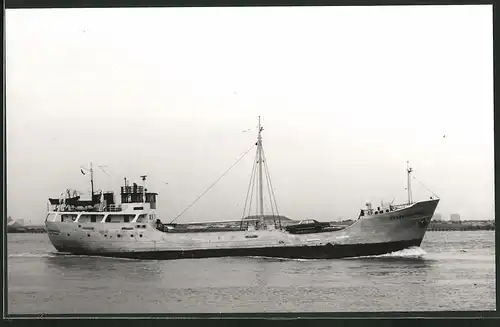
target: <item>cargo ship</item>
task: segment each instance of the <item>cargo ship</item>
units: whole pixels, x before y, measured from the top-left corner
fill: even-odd
[[[76,192],[63,192],[59,198],[49,199],[49,208],[45,221],[49,239],[57,251],[71,254],[160,260],[238,256],[255,256],[297,259],[329,259],[386,254],[412,247],[420,246],[439,201],[439,198],[413,202],[411,190],[411,170],[409,163],[406,168],[408,199],[407,203],[396,205],[391,204],[374,207],[368,201],[350,226],[337,226],[310,220],[291,226],[281,221],[263,149],[262,128],[259,117],[257,141],[243,156],[255,149],[255,158],[242,218],[229,221],[181,223],[176,222],[180,215],[169,222],[162,222],[156,214],[158,193],[148,191],[146,187],[146,176],[141,176],[142,185],[132,184],[125,178],[120,190],[120,201],[116,201],[114,192],[93,192],[93,171],[90,167],[92,195],[90,200],[81,200]],[[264,193],[266,181],[271,212],[264,214]],[[254,202],[257,214],[252,217],[245,215],[246,211]],[[276,218],[269,223],[269,216]]]

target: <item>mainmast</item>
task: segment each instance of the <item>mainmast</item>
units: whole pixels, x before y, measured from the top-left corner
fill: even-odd
[[[264,209],[264,183],[267,182],[268,192],[269,192],[270,210],[274,219],[275,227],[277,227],[275,218],[278,217],[280,229],[281,227],[281,222],[272,184],[262,142],[262,134],[263,128],[261,124],[261,118],[259,115],[258,120],[258,127],[257,141],[254,145],[258,147],[254,158],[253,165],[243,212],[242,220],[246,217],[250,217],[253,207],[256,211],[253,217],[257,218],[256,227],[257,228],[268,226],[265,222]],[[256,203],[254,208],[251,203]],[[252,202],[253,198],[256,201]],[[266,179],[264,182],[264,176]]]
[[[258,136],[257,145],[258,149],[258,153],[259,175],[259,190],[260,218],[262,219],[264,218],[263,197],[263,183],[262,162],[263,162],[262,155],[262,138],[261,133],[263,129],[262,125],[261,127],[260,117],[259,115]]]
[[[407,182],[408,200],[408,204],[412,204],[412,199],[411,182],[411,172],[413,171],[411,167],[410,166],[409,161],[407,161]]]

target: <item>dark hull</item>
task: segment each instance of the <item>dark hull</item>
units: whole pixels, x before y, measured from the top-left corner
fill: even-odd
[[[195,258],[228,257],[258,256],[265,257],[300,259],[333,259],[364,256],[379,255],[402,250],[409,247],[420,246],[422,238],[417,239],[393,242],[364,244],[353,244],[333,245],[329,244],[322,246],[302,246],[250,248],[213,249],[180,251],[159,251],[137,252],[83,252],[74,248],[64,247],[59,247],[58,250],[62,252],[69,252],[75,254],[138,259],[165,260]]]

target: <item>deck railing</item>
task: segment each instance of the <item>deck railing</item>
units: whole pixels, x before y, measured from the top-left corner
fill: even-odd
[[[63,212],[82,212],[86,211],[91,212],[120,212],[123,210],[120,204],[114,204],[106,206],[103,206],[99,204],[94,206],[84,206],[82,210],[79,206],[68,205],[64,204],[59,204],[57,205],[52,205],[48,208],[52,211]]]

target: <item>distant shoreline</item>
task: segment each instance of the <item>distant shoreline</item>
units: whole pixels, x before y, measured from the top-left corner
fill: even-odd
[[[438,231],[482,231],[486,230],[495,231],[495,221],[493,220],[488,221],[484,220],[480,220],[476,221],[462,221],[458,222],[442,221],[431,221],[428,227],[427,231],[431,232]],[[337,222],[330,222],[333,224],[348,225],[352,223],[352,221],[348,220],[347,221]]]
[[[469,223],[464,222],[462,223],[457,223],[435,222],[431,222],[428,228],[428,231],[477,231],[486,230],[495,231],[495,226],[494,221],[485,224]]]
[[[8,229],[7,233],[33,233],[39,234],[37,233],[45,233],[47,232],[45,228],[46,227],[20,227],[22,228],[10,229],[10,230]]]

